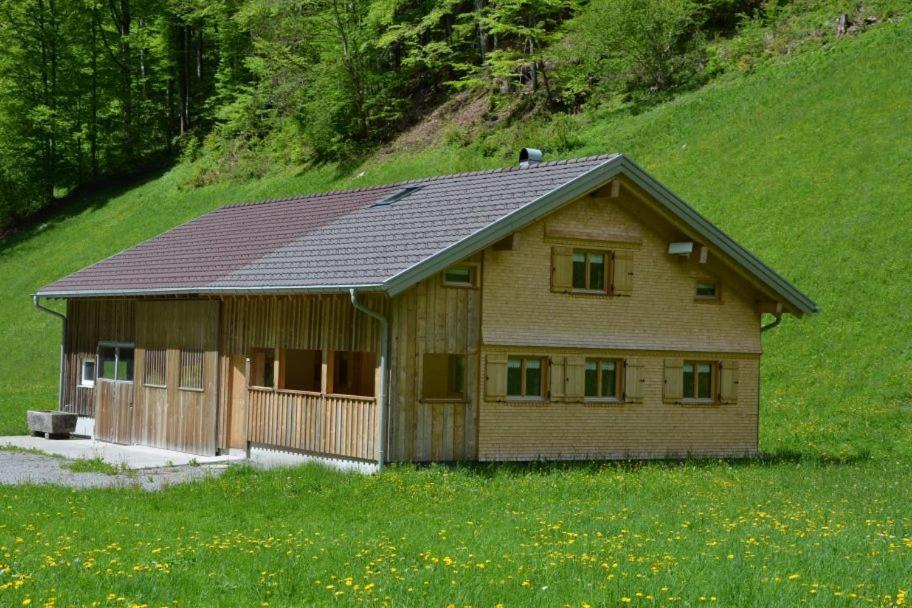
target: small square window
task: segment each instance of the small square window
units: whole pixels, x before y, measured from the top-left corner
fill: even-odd
[[[507,366],[507,397],[514,397],[538,399],[544,397],[544,384],[545,384],[543,359],[527,357],[508,357]]]
[[[79,386],[91,388],[94,387],[95,380],[96,360],[87,358],[82,361]]]
[[[696,281],[695,296],[697,299],[708,300],[716,300],[719,296],[719,284],[715,281]]]
[[[204,389],[203,382],[203,371],[204,353],[201,351],[192,351],[182,350],[180,353],[180,367],[179,388],[186,390],[195,390],[200,391]]]
[[[166,349],[146,349],[144,355],[144,378],[143,382],[145,386],[164,388],[166,385],[166,375],[167,353]]]
[[[603,399],[618,399],[620,376],[618,372],[620,365],[618,360],[612,359],[587,359],[585,367],[585,396],[590,398]]]
[[[610,258],[609,254],[603,251],[592,251],[574,250],[572,257],[572,286],[574,290],[599,292],[606,293],[608,262]]]
[[[100,343],[98,349],[98,358],[100,369],[96,370],[98,374],[98,378],[112,381],[133,382],[133,349],[132,345],[126,345],[110,344]]]
[[[443,277],[443,285],[451,287],[476,287],[476,267],[472,265],[460,265],[449,268],[445,271]]]
[[[711,362],[689,361],[685,361],[683,365],[683,397],[685,400],[704,401],[712,401],[714,398],[714,388],[717,382],[717,365]]]
[[[466,395],[465,388],[465,355],[438,353],[426,353],[423,358],[422,397],[426,399],[443,399],[464,400]]]

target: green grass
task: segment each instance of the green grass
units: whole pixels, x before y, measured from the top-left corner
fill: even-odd
[[[768,464],[489,466],[457,470],[393,468],[379,478],[339,474],[312,467],[264,472],[236,467],[221,478],[150,494],[125,490],[72,491],[52,488],[17,488],[4,491],[4,514],[0,528],[1,586],[25,574],[21,588],[0,591],[0,601],[13,606],[30,597],[39,605],[53,596],[59,605],[99,605],[290,606],[369,604],[399,606],[617,606],[630,597],[631,605],[812,606],[890,605],[902,588],[908,593],[912,563],[912,516],[908,509],[908,478],[896,476],[894,463],[820,464],[784,461]]]
[[[17,487],[0,489],[0,604],[17,605],[27,598],[64,604],[241,605],[293,606],[355,602],[400,605],[616,606],[629,597],[631,605],[812,606],[891,605],[912,588],[912,507],[909,502],[912,465],[912,271],[912,178],[912,23],[898,23],[691,94],[638,116],[588,113],[572,119],[575,146],[562,150],[563,157],[618,150],[626,153],[817,300],[822,314],[802,320],[789,319],[764,337],[760,448],[775,456],[766,462],[535,467],[395,468],[375,479],[310,469],[264,472],[236,468],[222,478],[150,494],[133,491]],[[67,213],[0,246],[0,433],[24,432],[24,409],[50,407],[54,399],[58,325],[32,309],[27,294],[53,279],[223,203],[502,165],[520,144],[555,143],[553,126],[532,121],[471,144],[375,158],[357,167],[327,167],[251,183],[182,190],[189,170],[182,166],[128,190],[103,193],[77,201]]]
[[[116,475],[124,470],[108,463],[98,456],[93,458],[80,458],[72,460],[68,460],[63,466],[70,471],[78,473],[98,473],[110,475]]]

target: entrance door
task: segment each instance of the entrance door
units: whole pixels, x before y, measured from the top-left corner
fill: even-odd
[[[100,440],[123,444],[131,444],[131,433],[134,387],[134,350],[132,344],[112,343],[103,342],[98,344],[96,369],[98,375],[95,385],[96,400],[95,407],[95,437]]]

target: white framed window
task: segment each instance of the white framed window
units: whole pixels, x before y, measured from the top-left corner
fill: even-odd
[[[95,383],[96,369],[96,360],[93,358],[86,358],[81,361],[80,370],[79,382],[78,386],[88,388],[93,388]]]

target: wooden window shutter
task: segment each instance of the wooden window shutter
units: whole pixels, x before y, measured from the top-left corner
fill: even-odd
[[[739,381],[738,378],[738,361],[723,361],[718,364],[720,376],[719,385],[719,401],[722,403],[735,403],[737,400],[737,394]]]
[[[612,287],[612,294],[620,296],[628,296],[632,295],[634,270],[633,269],[633,258],[634,252],[627,250],[619,250],[614,252],[613,260]]]
[[[583,399],[585,390],[585,358],[578,356],[567,356],[565,364],[565,376],[566,380],[565,391],[565,398],[569,401],[579,401]]]
[[[642,402],[643,398],[645,380],[642,360],[637,359],[626,359],[624,362],[624,393],[623,397],[624,401],[633,403]]]
[[[683,359],[665,359],[664,364],[664,391],[663,393],[664,401],[674,403],[683,399]]]
[[[571,247],[559,246],[552,247],[551,274],[551,290],[555,292],[568,292],[572,291],[572,258],[573,250]]]
[[[507,374],[506,369],[507,359],[507,355],[493,353],[486,356],[485,394],[488,399],[494,401],[501,400],[505,400],[506,396]]]
[[[564,399],[565,395],[565,361],[564,357],[553,357],[549,359],[550,363],[549,382],[551,401],[560,401]]]

